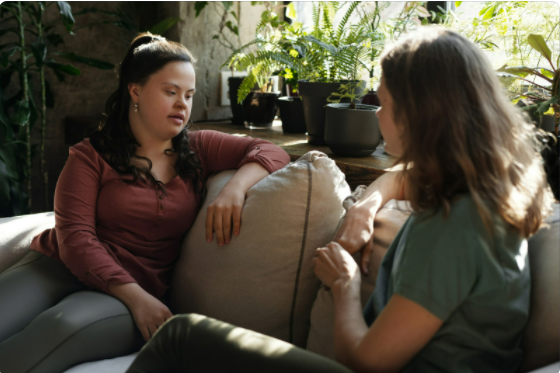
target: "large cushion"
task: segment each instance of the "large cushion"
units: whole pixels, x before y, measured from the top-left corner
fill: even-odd
[[[560,204],[555,203],[553,215],[546,220],[550,228],[544,228],[528,240],[528,249],[532,284],[531,289],[531,304],[529,321],[524,333],[523,346],[525,354],[521,371],[526,372],[560,360],[560,229]]]
[[[343,214],[342,202],[350,193],[345,177],[332,160],[322,153],[313,151],[260,181],[248,191],[242,214],[242,225],[240,235],[232,238],[230,244],[219,247],[215,241],[207,243],[205,237],[205,223],[208,206],[236,171],[223,172],[207,180],[208,196],[193,226],[185,239],[180,256],[176,265],[171,288],[171,308],[174,313],[199,313],[293,343],[298,346],[305,346],[309,329],[309,316],[320,282],[314,274],[311,262],[315,249],[328,243],[333,238],[337,225]]]
[[[380,264],[387,250],[400,229],[412,211],[410,204],[406,201],[391,200],[378,211],[374,220],[374,244],[369,263],[369,276],[361,276],[361,295],[362,307],[366,304],[374,289]],[[321,286],[313,306],[311,314],[311,325],[306,349],[335,360],[334,339],[334,301],[332,293]],[[358,187],[351,197],[345,201],[344,206],[347,210],[358,199],[365,188]],[[354,257],[357,263],[361,264],[361,252],[357,252]]]
[[[33,237],[45,230],[54,227],[55,223],[54,212],[48,212],[46,213],[32,214],[0,219],[0,273],[12,266],[25,256],[29,252],[29,248]]]

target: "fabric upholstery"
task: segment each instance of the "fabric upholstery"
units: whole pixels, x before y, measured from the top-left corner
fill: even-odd
[[[547,219],[550,228],[543,228],[535,235],[529,239],[528,248],[532,284],[531,291],[531,304],[529,320],[525,330],[522,345],[525,355],[521,371],[526,372],[552,363],[560,359],[560,234],[560,204],[554,204],[554,214]]]
[[[204,315],[305,347],[309,328],[309,314],[320,283],[314,274],[311,262],[315,249],[328,243],[333,237],[338,223],[343,214],[342,202],[350,193],[345,177],[332,160],[322,153],[313,151],[262,180],[248,191],[242,214],[242,223],[240,235],[232,238],[231,243],[219,248],[215,240],[209,244],[205,237],[205,223],[208,206],[233,175],[234,171],[220,173],[207,181],[208,196],[191,230],[185,239],[180,257],[176,265],[171,290],[171,308],[174,313],[196,313]]]
[[[391,200],[378,211],[374,220],[374,245],[369,264],[369,276],[362,275],[361,293],[362,307],[366,304],[374,289],[379,267],[386,252],[397,233],[412,211],[408,202]],[[307,349],[311,351],[333,359],[335,358],[334,343],[334,301],[332,293],[321,286],[311,312],[311,324],[309,336],[307,343]],[[344,206],[347,210],[358,199],[365,188],[358,187],[352,197],[345,201]],[[359,252],[353,256],[357,263],[361,263],[361,253]]]

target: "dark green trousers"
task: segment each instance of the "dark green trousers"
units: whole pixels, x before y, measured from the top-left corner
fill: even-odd
[[[195,314],[177,315],[167,321],[144,347],[126,373],[187,372],[237,372],[296,373],[303,372],[340,373],[352,373],[349,369],[336,362],[314,353],[304,350],[286,342],[210,318]]]

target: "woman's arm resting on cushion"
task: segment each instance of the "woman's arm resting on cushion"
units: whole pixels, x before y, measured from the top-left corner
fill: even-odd
[[[374,219],[378,210],[386,204],[389,200],[394,199],[400,200],[404,199],[404,182],[402,178],[402,172],[398,171],[394,171],[385,173],[373,182],[366,190],[362,196],[347,212],[344,220],[333,241],[337,242],[351,254],[363,249],[362,258],[361,269],[364,274],[368,273],[369,260],[371,251],[373,247],[371,239],[373,235]]]
[[[369,329],[364,321],[360,296],[360,278],[357,266],[350,254],[336,243],[332,242],[325,247],[317,250],[317,256],[314,260],[315,272],[324,284],[332,288],[335,304],[335,314],[334,337],[337,360],[356,372],[398,372],[427,344],[444,322],[416,303],[396,294],[392,296],[387,305]]]
[[[239,234],[241,225],[241,215],[245,199],[246,192],[253,186],[269,174],[268,170],[258,163],[252,162],[244,165],[240,168],[225,186],[213,202],[208,208],[206,224],[206,236],[208,242],[212,242],[213,232],[215,231],[218,244],[221,246],[230,242],[232,233],[237,236]]]

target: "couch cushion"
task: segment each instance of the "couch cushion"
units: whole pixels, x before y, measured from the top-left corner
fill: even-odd
[[[343,214],[342,202],[350,193],[345,177],[332,160],[322,153],[314,151],[263,179],[248,191],[242,214],[242,225],[240,235],[232,238],[230,244],[219,247],[215,240],[209,244],[205,238],[205,223],[208,206],[236,171],[223,172],[207,180],[208,196],[193,226],[185,239],[180,256],[176,265],[171,288],[171,308],[174,313],[199,313],[293,343],[298,346],[305,346],[309,329],[309,316],[320,282],[314,274],[311,262],[315,249],[328,243],[333,238],[337,225]]]
[[[392,200],[378,211],[374,220],[374,245],[369,264],[369,276],[361,276],[361,297],[362,305],[365,306],[374,289],[380,264],[387,250],[400,229],[412,211],[409,202]],[[335,360],[334,341],[334,300],[331,291],[327,291],[321,286],[311,312],[311,325],[306,349]],[[354,198],[346,200],[344,206],[347,210],[359,197],[363,190],[359,186],[353,194]],[[359,252],[353,256],[357,263],[361,263],[361,253]]]
[[[522,344],[525,354],[521,371],[526,372],[560,360],[560,229],[560,204],[554,204],[554,214],[546,220],[550,227],[542,229],[528,240],[528,249],[532,284],[531,289],[531,305],[528,325],[525,330]]]
[[[53,228],[55,224],[54,212],[48,212],[46,213],[32,214],[0,219],[0,273],[7,269],[24,257],[28,253],[31,242],[34,236],[49,228]]]

